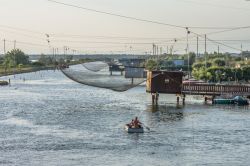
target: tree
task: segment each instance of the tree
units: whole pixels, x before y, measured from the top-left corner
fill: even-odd
[[[195,62],[196,56],[197,55],[193,52],[190,52],[189,55],[189,65],[191,65]]]
[[[194,63],[192,66],[193,69],[200,69],[201,67],[205,67],[205,64],[201,62],[196,63],[198,62]]]
[[[3,64],[4,62],[4,57],[0,56],[0,64]]]
[[[5,64],[7,63],[10,66],[15,66],[21,64],[25,65],[28,64],[29,64],[29,57],[24,54],[24,52],[23,52],[19,49],[14,49],[8,52],[7,53],[4,58]]]
[[[7,69],[8,68],[15,67],[20,64],[24,65],[29,64],[29,57],[24,54],[24,52],[23,52],[19,49],[14,49],[12,50],[7,52],[7,53],[4,57],[4,61],[3,63],[5,67],[5,72]]]
[[[218,58],[217,58],[213,60],[214,65],[217,66],[221,66],[221,67],[226,65],[225,60]]]
[[[250,79],[250,66],[246,66],[242,68],[243,75],[243,79],[245,79],[245,81],[249,81]]]
[[[200,80],[205,80],[206,81],[211,80],[212,76],[212,74],[206,70],[204,66],[198,69],[194,68],[192,72],[192,76],[193,75],[195,79]]]
[[[66,58],[66,62],[69,63],[73,60],[73,55],[67,55]]]
[[[157,68],[157,62],[156,61],[151,59],[152,60],[149,60],[147,61],[145,66],[147,70],[151,70],[150,71],[158,69]]]
[[[41,55],[38,61],[43,64],[45,65],[49,65],[53,64],[53,59],[49,56],[42,54]]]

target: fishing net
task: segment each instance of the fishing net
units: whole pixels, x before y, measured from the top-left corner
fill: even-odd
[[[134,75],[128,72],[132,72],[136,70],[128,68],[123,71],[113,71],[111,76],[108,64],[105,65],[104,62],[89,62],[81,65],[77,65],[71,66],[68,68],[63,68],[61,69],[62,73],[72,80],[85,85],[109,89],[116,91],[126,91],[130,89],[139,85],[145,81],[145,74],[138,72]],[[139,69],[141,72],[145,70]]]
[[[82,65],[87,69],[94,72],[97,72],[103,69],[108,67],[108,64],[104,62],[99,61],[95,62],[83,63]]]

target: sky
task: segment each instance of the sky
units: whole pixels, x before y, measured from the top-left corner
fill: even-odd
[[[199,40],[198,53],[204,53],[205,49],[204,34],[207,34],[207,52],[217,51],[219,46],[219,52],[240,52],[242,44],[242,50],[250,50],[250,28],[241,29],[220,33],[208,34],[212,32],[225,31],[220,27],[229,28],[250,26],[250,1],[242,0],[140,0],[56,0],[59,2],[110,13],[168,24],[181,26],[181,28],[128,19],[81,9],[63,5],[46,0],[0,0],[0,55],[4,52],[4,39],[6,52],[14,48],[14,41],[16,41],[16,48],[22,49],[25,53],[30,54],[52,53],[52,48],[58,48],[58,53],[62,54],[65,46],[69,48],[68,53],[83,54],[110,53],[131,54],[148,54],[152,52],[152,44],[154,43],[166,53],[172,48],[174,53],[184,53],[187,46],[187,32],[185,27],[188,27],[191,32],[188,36],[189,51],[197,52],[197,34]],[[216,27],[219,29],[200,29],[191,27]],[[48,38],[45,34],[49,34]],[[47,40],[51,41],[48,44]]]

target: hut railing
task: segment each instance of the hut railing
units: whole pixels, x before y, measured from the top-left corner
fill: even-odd
[[[182,87],[182,92],[186,93],[199,94],[226,94],[228,93],[233,94],[242,93],[249,94],[250,96],[250,86],[244,85],[223,85],[205,84],[183,84]]]

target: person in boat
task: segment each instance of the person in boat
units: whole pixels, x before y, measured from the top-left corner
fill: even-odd
[[[133,127],[136,128],[141,128],[142,123],[138,120],[138,117],[135,117],[134,122],[134,123]]]
[[[134,125],[134,119],[132,119],[130,123],[126,125],[130,128],[132,128]]]

